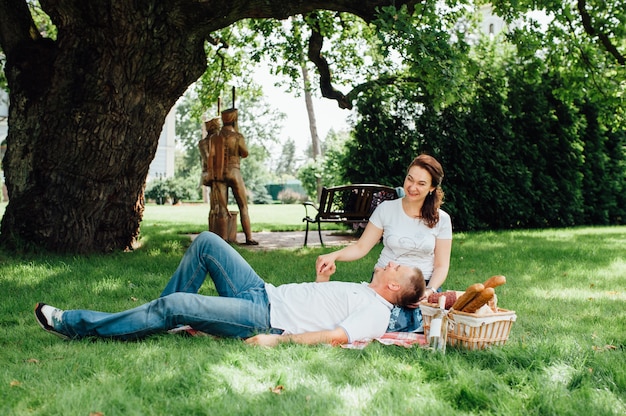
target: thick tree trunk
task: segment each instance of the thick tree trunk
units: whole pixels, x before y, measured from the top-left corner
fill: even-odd
[[[0,239],[12,245],[33,243],[54,251],[83,252],[108,251],[131,248],[138,234],[144,208],[143,189],[149,166],[154,156],[165,116],[186,87],[201,75],[205,66],[201,41],[194,55],[182,33],[169,26],[167,13],[139,19],[136,10],[109,10],[98,10],[101,24],[114,24],[117,29],[105,32],[79,21],[58,33],[57,43],[41,39],[9,57],[6,70],[11,92],[9,144],[4,162],[10,200],[2,221]]]

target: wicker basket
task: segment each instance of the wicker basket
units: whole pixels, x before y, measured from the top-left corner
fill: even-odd
[[[498,312],[494,312],[489,314],[479,315],[472,313],[460,312],[452,310],[448,312],[447,344],[451,346],[460,346],[471,350],[484,349],[493,346],[504,345],[508,338],[513,323],[516,319],[516,315],[514,311],[498,308]],[[427,340],[431,321],[438,308],[436,304],[421,303],[420,307],[423,319],[424,334]]]

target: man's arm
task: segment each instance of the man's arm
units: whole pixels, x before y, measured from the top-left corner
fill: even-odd
[[[299,334],[282,335],[268,334],[260,334],[245,340],[247,344],[273,347],[281,343],[293,342],[294,343],[311,345],[318,344],[325,344],[338,345],[348,343],[348,337],[345,331],[340,327],[330,330],[310,332]]]

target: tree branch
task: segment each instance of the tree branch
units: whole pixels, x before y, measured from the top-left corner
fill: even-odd
[[[320,78],[320,88],[323,97],[336,100],[340,108],[347,109],[352,109],[352,104],[343,93],[335,89],[332,85],[331,79],[332,77],[327,60],[322,56],[321,51],[323,44],[323,37],[320,32],[318,23],[314,26],[310,26],[312,31],[308,47],[308,57],[317,67]]]
[[[346,95],[346,99],[351,102],[356,101],[357,96],[364,91],[373,89],[373,88],[387,85],[402,84],[418,84],[422,81],[418,78],[414,77],[392,76],[380,76],[382,77],[362,83],[356,86]]]
[[[41,95],[47,88],[52,69],[52,64],[56,55],[56,43],[50,39],[42,37],[32,18],[28,5],[26,1],[7,0],[0,0],[0,46],[6,54],[5,72],[9,87],[15,82],[19,82],[28,97],[32,99]]]
[[[35,25],[27,5],[26,1],[4,0],[0,0],[0,45],[7,56],[17,49],[21,45],[27,42],[38,41],[41,37]]]
[[[296,14],[305,14],[319,10],[330,10],[340,12],[346,12],[358,16],[367,22],[370,22],[375,19],[379,8],[394,5],[398,8],[406,5],[410,13],[412,13],[416,4],[425,0],[362,0],[358,1],[352,0],[312,0],[304,2],[300,0],[283,0],[281,1],[251,1],[239,3],[230,1],[218,8],[226,18],[230,12],[235,12],[239,15],[243,15],[250,18],[270,18],[285,19]]]
[[[586,9],[586,0],[578,0],[577,6],[585,32],[592,37],[597,36],[601,44],[617,61],[621,65],[626,65],[626,58],[620,53],[615,45],[610,40],[606,33],[596,31],[592,24],[591,16],[589,14]]]

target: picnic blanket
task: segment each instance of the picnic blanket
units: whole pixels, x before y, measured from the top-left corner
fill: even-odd
[[[420,346],[424,346],[428,344],[423,333],[421,334],[409,332],[388,332],[381,337],[373,339],[367,340],[356,341],[352,343],[340,345],[342,348],[353,349],[362,349],[374,341],[378,342],[384,345],[392,345],[401,346],[407,348],[411,347],[415,345]],[[194,329],[188,325],[181,326],[168,331],[170,333],[177,334],[175,333],[191,336],[212,336],[205,333]]]
[[[420,346],[424,346],[428,344],[424,334],[411,332],[387,332],[381,337],[369,340],[358,341],[348,344],[343,344],[341,348],[358,349],[362,349],[374,341],[378,342],[384,345],[394,345],[408,348],[415,345]]]

